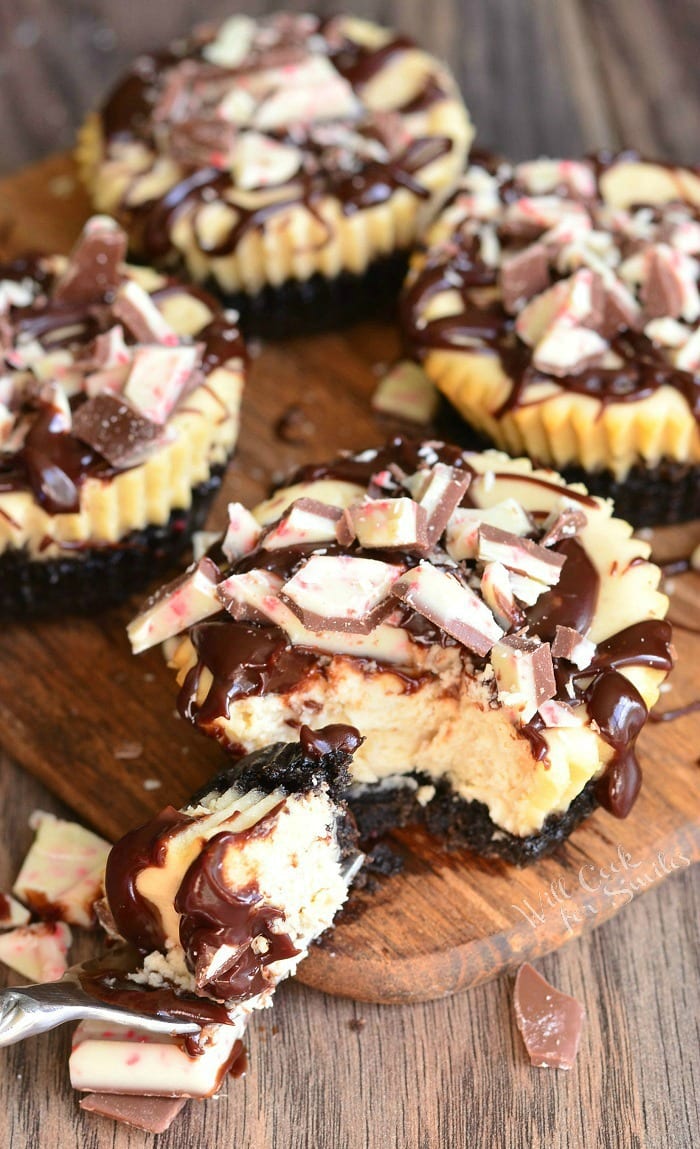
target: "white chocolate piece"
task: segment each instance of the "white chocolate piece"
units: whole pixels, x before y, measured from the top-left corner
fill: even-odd
[[[274,527],[263,537],[261,545],[264,550],[272,550],[306,544],[329,542],[336,539],[336,525],[342,514],[341,509],[332,507],[319,501],[301,498],[293,503]]]
[[[494,644],[503,634],[486,604],[468,587],[459,582],[454,576],[425,562],[408,571],[394,584],[393,594],[469,649],[480,655],[488,654]]]
[[[491,652],[491,662],[494,669],[499,690],[499,701],[517,712],[521,722],[529,722],[541,705],[556,695],[556,687],[549,644],[509,635],[494,646]]]
[[[563,657],[574,664],[580,670],[584,670],[590,665],[596,652],[596,644],[570,627],[557,626],[554,640],[552,644],[552,657]]]
[[[427,514],[427,528],[428,542],[432,545],[440,538],[453,512],[460,502],[471,481],[470,472],[438,462],[428,472],[424,485],[421,485],[418,501]]]
[[[137,349],[124,391],[124,397],[142,414],[156,424],[164,424],[178,401],[196,365],[197,359],[197,350],[195,346],[144,346]]]
[[[566,557],[527,540],[487,524],[482,524],[479,529],[479,538],[477,558],[483,561],[497,561],[516,573],[552,586],[558,583]]]
[[[508,571],[501,563],[495,562],[485,564],[480,583],[480,588],[483,599],[491,610],[498,623],[504,630],[508,630],[519,614]]]
[[[339,74],[327,58],[320,56],[313,56],[302,63],[260,73],[256,80],[261,86],[268,83],[271,92],[258,106],[253,118],[254,126],[262,132],[280,129],[290,124],[354,118],[361,113],[361,105],[356,97],[350,84]]]
[[[228,503],[228,514],[229,520],[227,529],[221,545],[224,555],[231,562],[251,552],[257,546],[261,533],[260,525],[248,509],[239,502]]]
[[[568,704],[554,699],[550,699],[539,706],[538,710],[546,728],[572,728],[584,725],[584,718],[580,712],[581,708],[575,709]]]
[[[4,930],[28,924],[31,917],[30,911],[10,894],[4,893],[0,893],[0,930]]]
[[[596,194],[596,181],[592,168],[588,164],[577,161],[543,158],[518,164],[515,169],[518,182],[524,185],[531,195],[540,196],[555,191],[562,185],[584,198],[593,198]]]
[[[128,315],[138,317],[138,331],[134,332],[140,342],[151,342],[168,346],[176,346],[179,342],[178,335],[166,320],[148,292],[132,278],[119,285],[114,301],[115,312],[123,311],[122,318],[128,323]],[[148,332],[148,341],[141,335],[141,328]]]
[[[43,922],[22,926],[0,935],[0,960],[33,983],[60,980],[67,968],[67,955],[72,937],[70,927],[62,922]]]
[[[247,1015],[241,1014],[238,1024],[207,1026],[203,1032],[204,1052],[198,1056],[189,1056],[180,1040],[176,1036],[148,1034],[133,1028],[93,1021],[81,1022],[74,1033],[69,1065],[71,1084],[75,1090],[110,1093],[164,1096],[210,1097],[219,1087],[224,1069],[236,1043],[244,1032]]]
[[[232,161],[232,170],[238,187],[244,190],[250,190],[283,184],[290,180],[299,169],[302,155],[295,147],[283,144],[260,132],[251,130],[242,133],[234,145]]]
[[[416,660],[414,647],[404,629],[386,624],[375,626],[367,635],[337,630],[313,631],[306,628],[295,614],[277,597],[283,581],[273,573],[262,570],[253,570],[245,574],[232,576],[221,584],[219,590],[222,601],[229,599],[240,607],[259,613],[286,633],[291,644],[305,646],[328,653],[347,654],[393,664],[412,666]],[[236,617],[236,610],[225,601],[226,608]]]
[[[456,508],[447,524],[445,535],[445,548],[452,558],[459,560],[477,557],[479,543],[479,527],[483,524],[495,526],[518,536],[524,536],[534,529],[532,521],[520,503],[513,498],[509,498],[488,508]]]
[[[380,381],[375,390],[371,402],[372,408],[376,411],[420,424],[427,424],[435,417],[439,402],[439,393],[423,369],[418,364],[408,360],[402,360],[394,365]]]
[[[222,606],[217,596],[218,568],[211,560],[205,558],[189,567],[184,575],[169,584],[145,604],[144,609],[128,624],[127,633],[134,653],[140,653],[162,642],[219,611]]]
[[[427,517],[425,509],[412,499],[407,497],[367,500],[349,508],[348,513],[356,538],[362,548],[383,548],[404,547],[408,549],[427,547]]]
[[[62,921],[88,927],[94,923],[94,904],[100,894],[105,864],[111,846],[106,841],[77,823],[66,821],[43,811],[35,811],[29,821],[36,835],[13,887],[13,893],[36,910],[41,917],[47,911],[57,913]]]
[[[250,17],[243,15],[235,15],[225,20],[218,30],[215,39],[205,46],[202,52],[203,57],[211,63],[223,68],[235,68],[242,63],[250,49],[255,31],[256,24]]]
[[[371,627],[371,617],[377,608],[386,601],[393,585],[402,572],[403,567],[371,559],[346,555],[325,556],[315,554],[310,557],[296,574],[283,585],[279,596],[298,616],[304,625],[311,630],[341,629],[366,634]]]

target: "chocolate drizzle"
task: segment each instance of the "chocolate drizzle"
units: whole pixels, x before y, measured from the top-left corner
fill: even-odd
[[[340,33],[336,21],[317,22],[312,36],[326,42],[321,51],[308,49],[310,31],[292,18],[277,15],[257,22],[267,38],[266,46],[254,43],[243,61],[235,67],[218,67],[203,57],[204,42],[198,36],[180,50],[140,58],[107,99],[101,114],[107,156],[115,145],[133,138],[150,148],[155,163],[159,155],[172,153],[181,164],[181,177],[167,191],[135,206],[128,202],[128,189],[120,208],[135,247],[152,261],[171,262],[178,256],[172,237],[173,226],[184,212],[193,217],[193,240],[209,255],[219,257],[234,253],[245,235],[293,205],[302,204],[329,231],[316,209],[325,196],[334,198],[346,215],[386,201],[396,189],[404,188],[419,199],[428,199],[432,193],[420,180],[420,171],[452,149],[452,139],[440,135],[403,141],[394,121],[401,125],[400,117],[423,111],[450,97],[450,82],[437,68],[404,107],[378,114],[366,107],[348,120],[348,127],[367,147],[367,155],[356,149],[330,146],[312,122],[299,121],[267,132],[271,139],[300,151],[300,169],[279,186],[283,194],[250,207],[250,196],[239,195],[228,152],[217,153],[214,144],[226,129],[235,140],[236,127],[218,114],[218,103],[228,91],[236,91],[237,79],[245,93],[252,77],[264,70],[300,62],[312,51],[329,60],[361,101],[363,88],[393,59],[416,48],[412,40],[398,35],[377,48],[369,48]],[[225,199],[235,205],[236,221],[212,248],[199,237],[196,218],[202,206],[214,199]],[[387,158],[376,160],[376,144],[381,143]]]
[[[674,366],[662,348],[641,332],[623,324],[608,337],[610,349],[622,362],[616,368],[582,364],[575,370],[555,377],[533,367],[531,350],[515,332],[515,316],[506,311],[500,300],[485,302],[479,296],[479,288],[498,288],[499,269],[483,261],[479,237],[461,225],[450,236],[448,243],[428,250],[423,265],[405,289],[401,304],[402,327],[409,347],[421,357],[432,350],[461,350],[476,345],[479,351],[497,355],[511,384],[507,397],[493,413],[496,419],[521,406],[544,402],[548,396],[533,400],[529,394],[533,386],[553,383],[566,390],[596,399],[602,404],[635,402],[650,396],[665,385],[681,393],[696,420],[700,420],[700,375]],[[460,296],[461,306],[459,312],[431,320],[424,319],[429,302],[439,293],[447,291]],[[499,174],[497,190],[503,206],[528,193],[514,178]],[[515,252],[546,228],[534,224],[534,233],[509,232],[506,221],[499,228],[501,243],[514,245]],[[603,152],[589,160],[596,178],[618,161],[640,158],[631,152],[618,156]],[[472,163],[495,174],[498,166],[492,157],[472,155]],[[573,199],[563,186],[552,193]],[[556,269],[549,269],[553,282],[562,276]],[[689,213],[698,218],[697,209],[685,204]],[[594,212],[595,205],[587,200],[586,209]],[[681,188],[675,206],[682,200]]]
[[[13,349],[21,350],[26,341],[39,341],[47,353],[60,349],[70,351],[77,366],[90,360],[96,339],[118,323],[112,309],[116,271],[116,265],[96,263],[92,271],[87,261],[91,254],[99,261],[102,252],[93,236],[80,242],[76,250],[76,264],[69,263],[68,273],[59,278],[46,270],[46,262],[38,257],[0,266],[0,279],[24,277],[33,281],[35,294],[32,304],[10,308],[4,319],[8,343],[3,353],[14,368]],[[15,451],[0,450],[0,493],[28,489],[49,514],[73,513],[80,510],[80,488],[88,478],[107,480],[133,464],[126,451],[134,420],[124,424],[125,463],[117,466],[66,427],[64,416],[52,402],[40,396],[38,382],[18,398],[18,410],[13,410],[18,426],[28,426],[23,443]],[[190,294],[206,303],[215,318],[196,336],[201,350],[201,369],[205,376],[231,359],[246,359],[239,329],[224,316],[219,305],[199,289],[181,285],[172,280],[154,294],[154,300],[175,293]],[[79,392],[69,400],[74,413],[85,403],[86,394]],[[64,282],[71,297],[67,303],[54,295]],[[114,425],[110,429],[112,445],[120,438]],[[126,343],[134,343],[127,330]]]
[[[179,933],[189,969],[194,973],[198,989],[221,999],[239,1002],[261,993],[266,987],[265,968],[272,963],[296,956],[299,952],[287,934],[275,928],[284,918],[284,910],[262,904],[262,895],[255,885],[231,890],[226,881],[225,870],[228,852],[240,849],[251,838],[268,834],[276,809],[249,830],[240,833],[222,832],[210,840],[188,869],[175,898],[175,909],[181,915]],[[217,964],[213,976],[208,972],[214,958],[223,946],[231,948],[232,954],[223,966]]]
[[[170,840],[184,825],[193,822],[191,817],[169,806],[147,823],[124,836],[112,849],[108,857],[105,875],[105,892],[116,927],[123,936],[143,953],[164,948],[165,939],[161,917],[156,906],[140,893],[137,887],[140,873],[151,866],[160,867],[164,865]]]

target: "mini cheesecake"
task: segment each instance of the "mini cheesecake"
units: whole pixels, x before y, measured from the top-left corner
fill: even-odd
[[[633,747],[673,661],[666,598],[657,591],[660,573],[627,523],[613,517],[611,505],[551,472],[497,452],[471,453],[440,443],[394,439],[386,447],[306,468],[251,512],[232,503],[228,529],[219,547],[147,604],[128,629],[135,652],[164,641],[180,686],[179,707],[183,716],[239,754],[291,734],[302,723],[350,722],[366,736],[352,763],[353,808],[365,833],[417,818],[450,841],[523,862],[551,848],[599,803],[619,817],[630,812],[642,780]]]
[[[582,479],[593,493],[613,497],[619,514],[639,526],[694,518],[700,513],[700,170],[644,161],[631,152],[576,161],[543,159],[512,165],[487,156],[474,157],[460,185],[426,236],[425,247],[415,255],[402,300],[403,330],[430,377],[487,443],[560,469],[568,479]]]
[[[70,256],[36,256],[0,266],[0,329],[5,370],[0,380],[0,614],[9,615],[89,610],[117,601],[169,567],[202,521],[236,441],[244,373],[244,349],[234,316],[202,292],[148,270],[126,265],[126,234],[107,216],[90,219]]]
[[[242,1052],[241,1039],[253,1012],[271,1005],[276,985],[294,972],[313,941],[331,926],[363,858],[354,847],[357,833],[343,797],[349,780],[348,763],[362,740],[355,729],[338,725],[315,730],[302,726],[296,743],[271,745],[248,756],[208,784],[181,810],[169,807],[115,844],[106,860],[105,899],[97,912],[110,934],[129,943],[131,951],[112,951],[80,975],[84,990],[99,1000],[150,1015],[167,1015],[201,1025],[196,1037],[155,1036],[84,1021],[76,1032],[70,1064],[73,1088],[102,1094],[204,1097],[217,1091],[228,1068]]]
[[[218,25],[207,25],[165,51],[138,58],[82,132],[78,149],[79,166],[96,208],[114,214],[128,231],[133,252],[154,266],[184,268],[195,281],[209,282],[241,309],[244,321],[267,334],[296,333],[300,326],[333,326],[360,313],[373,314],[378,304],[397,294],[408,250],[461,174],[473,132],[455,82],[445,65],[405,37],[353,16],[324,19],[311,15],[282,12],[257,19],[239,13]]]

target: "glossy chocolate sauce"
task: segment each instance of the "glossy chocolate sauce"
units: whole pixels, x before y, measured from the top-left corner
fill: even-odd
[[[160,911],[138,891],[137,884],[140,873],[150,867],[162,867],[165,863],[170,839],[183,827],[193,821],[192,817],[168,806],[146,824],[130,832],[114,845],[108,857],[105,875],[105,892],[114,921],[119,933],[143,954],[164,948],[165,939]]]
[[[222,832],[211,839],[188,869],[175,898],[175,909],[181,915],[179,931],[188,966],[200,990],[222,999],[240,1002],[260,993],[266,988],[265,969],[271,963],[296,956],[299,952],[287,934],[276,930],[274,925],[284,919],[284,910],[262,904],[262,895],[255,885],[233,891],[226,885],[225,872],[227,852],[238,850],[248,839],[269,833],[276,811],[272,810],[261,822],[241,833]],[[220,946],[231,946],[236,954],[209,979],[207,971]],[[260,938],[259,949],[252,944]]]
[[[314,136],[313,125],[295,124],[269,133],[272,137],[299,150],[302,158],[301,168],[282,188],[287,191],[273,202],[255,206],[236,202],[237,220],[212,248],[199,241],[202,250],[217,258],[234,252],[246,234],[293,204],[303,204],[320,221],[316,207],[324,197],[332,196],[346,215],[385,201],[400,187],[421,199],[429,199],[431,192],[420,182],[420,170],[453,148],[448,137],[415,138],[382,161],[353,154],[351,167],[333,159],[332,151]],[[194,138],[216,112],[207,105],[207,86],[219,99],[237,80],[266,67],[278,67],[283,57],[298,60],[304,57],[304,36],[290,26],[282,30],[280,43],[266,50],[258,48],[237,67],[219,68],[203,59],[201,42],[195,42],[178,54],[142,57],[109,97],[102,111],[102,126],[108,153],[111,144],[130,138],[144,142],[157,154],[169,150],[153,112],[172,78],[180,75],[188,110],[174,121],[179,132]],[[136,206],[123,201],[121,214],[128,218],[136,247],[153,261],[167,260],[177,254],[172,241],[172,229],[182,213],[194,213],[196,238],[196,216],[203,204],[236,191],[236,182],[222,159],[222,168],[201,163],[194,148],[182,178],[165,193]],[[391,59],[416,47],[411,40],[399,36],[373,50],[340,36],[329,21],[320,24],[316,35],[328,37],[327,53],[337,70],[361,97],[363,89]],[[423,110],[446,97],[447,91],[437,74],[429,75],[420,91],[403,107],[385,115],[398,116]],[[377,114],[366,109],[361,119],[351,121],[352,130],[370,139],[399,138]]]

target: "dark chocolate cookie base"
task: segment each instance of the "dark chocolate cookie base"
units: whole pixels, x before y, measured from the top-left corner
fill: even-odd
[[[363,841],[369,841],[391,830],[413,824],[422,824],[432,834],[443,841],[448,848],[466,848],[480,855],[500,858],[517,865],[525,865],[551,853],[567,838],[579,823],[591,814],[598,804],[595,794],[595,781],[589,782],[564,813],[549,815],[541,831],[523,838],[514,835],[497,826],[492,820],[485,804],[477,801],[466,801],[454,793],[449,783],[443,780],[437,784],[434,798],[423,807],[415,799],[415,791],[403,786],[380,794],[370,792],[355,798],[350,802]],[[431,783],[429,778],[419,776],[417,780],[422,783]]]
[[[243,293],[222,293],[212,279],[205,285],[211,293],[219,296],[227,306],[235,308],[240,313],[240,325],[245,335],[277,340],[338,329],[367,318],[391,317],[407,267],[408,257],[403,251],[376,259],[363,274],[345,271],[330,279],[318,273],[304,281],[289,280],[278,286],[266,285],[256,296]]]
[[[583,483],[592,495],[613,499],[617,517],[627,520],[636,528],[659,526],[685,522],[700,517],[700,466],[662,460],[655,468],[635,465],[621,482],[608,469],[592,472],[577,466],[561,468],[560,473],[568,483]],[[459,426],[457,413],[451,408],[441,413],[439,433],[445,435],[469,450],[501,449],[496,444],[463,423]],[[549,467],[534,458],[533,465]]]
[[[94,613],[118,604],[135,592],[143,590],[151,580],[168,572],[176,563],[188,546],[192,533],[203,526],[210,504],[221,483],[224,468],[217,468],[208,480],[194,488],[190,509],[173,511],[167,523],[132,532],[114,546],[86,547],[77,554],[45,561],[30,560],[24,550],[7,551],[0,556],[0,617],[7,620]]]

